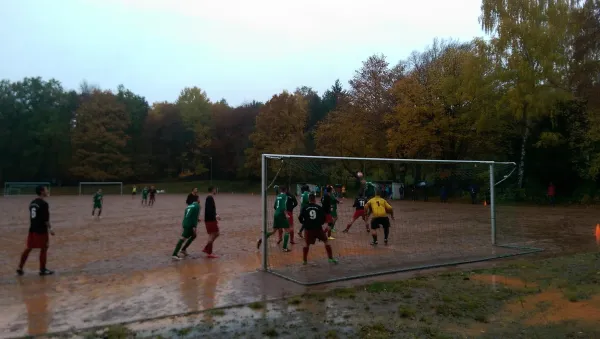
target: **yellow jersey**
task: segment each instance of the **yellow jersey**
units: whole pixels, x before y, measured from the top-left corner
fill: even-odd
[[[375,196],[369,200],[366,204],[367,209],[373,217],[373,218],[384,217],[388,216],[388,211],[392,211],[391,205],[384,199],[379,196]]]

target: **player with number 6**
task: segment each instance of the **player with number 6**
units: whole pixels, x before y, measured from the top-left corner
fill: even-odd
[[[18,276],[24,274],[23,268],[32,249],[40,249],[40,254],[39,258],[40,264],[40,269],[39,274],[42,276],[54,274],[54,272],[46,268],[47,253],[49,246],[49,238],[48,234],[54,235],[54,232],[51,227],[49,220],[49,206],[45,199],[48,195],[47,187],[43,186],[37,186],[36,189],[37,198],[32,201],[29,206],[30,220],[30,227],[25,250],[23,251],[17,271]]]

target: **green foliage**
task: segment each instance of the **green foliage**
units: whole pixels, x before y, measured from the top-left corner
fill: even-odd
[[[17,82],[0,81],[0,181],[51,181],[56,183],[83,180],[151,181],[178,178],[189,180],[232,179],[256,180],[259,175],[261,153],[312,154],[335,156],[497,160],[518,162],[517,181],[510,178],[497,189],[499,201],[544,203],[549,182],[556,183],[559,202],[587,204],[597,202],[600,171],[600,5],[598,0],[554,0],[548,1],[482,0],[480,23],[490,39],[477,38],[468,42],[434,40],[432,45],[392,65],[385,56],[376,54],[367,58],[351,78],[345,90],[339,79],[321,95],[308,86],[299,87],[294,93],[284,92],[274,95],[267,103],[251,102],[232,108],[224,99],[214,102],[198,87],[183,88],[176,102],[148,103],[144,98],[121,85],[113,93],[83,82],[78,92],[65,90],[58,81],[27,78]],[[397,180],[410,185],[420,180],[462,186],[465,179],[442,166],[427,170],[417,166],[373,166],[345,161],[322,165],[318,170],[324,181],[332,177],[344,180],[363,167],[373,180]],[[309,165],[299,163],[284,169],[282,176],[302,178]],[[487,172],[478,170],[468,179],[484,185]],[[269,162],[270,171],[278,171],[281,163]]]

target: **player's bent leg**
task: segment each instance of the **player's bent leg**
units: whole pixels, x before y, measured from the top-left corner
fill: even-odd
[[[283,251],[285,252],[287,252],[291,251],[288,249],[288,243],[290,239],[289,227],[284,229],[283,244]]]
[[[180,260],[181,259],[178,255],[182,246],[187,239],[188,238],[182,237],[181,237],[176,246],[174,251],[172,255],[172,258],[176,260]]]
[[[181,253],[185,256],[188,256],[187,249],[196,238],[197,237],[196,234],[193,234],[192,236],[187,239],[185,243],[181,249]]]
[[[390,228],[389,226],[385,226],[383,227],[384,231],[384,242],[387,246],[389,234]]]

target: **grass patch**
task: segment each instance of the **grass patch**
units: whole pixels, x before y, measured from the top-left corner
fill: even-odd
[[[255,302],[248,304],[248,307],[254,310],[260,310],[265,308],[265,304],[261,302]]]
[[[269,328],[265,330],[261,333],[267,337],[277,337],[279,335],[277,331],[273,328]]]
[[[109,339],[124,339],[132,337],[135,334],[126,327],[122,325],[113,325],[115,326],[110,326],[104,334],[103,337]]]
[[[416,311],[412,308],[408,306],[400,306],[399,309],[399,314],[401,318],[414,318],[416,314]]]
[[[374,324],[362,326],[359,331],[359,337],[362,338],[379,339],[383,339],[392,338],[393,332],[386,328],[384,324],[380,322]]]
[[[414,288],[421,288],[430,287],[429,283],[425,280],[421,279],[410,279],[406,280],[385,282],[375,282],[371,284],[365,286],[365,291],[372,293],[380,293],[384,292],[397,293],[410,293],[410,290]]]
[[[300,305],[302,303],[302,299],[301,299],[298,297],[294,297],[288,300],[288,302],[289,305]]]
[[[353,288],[337,288],[339,289],[334,289],[332,292],[333,296],[343,299],[352,299],[356,298],[356,290]]]
[[[214,310],[209,310],[208,313],[213,316],[223,316],[225,315],[225,311],[222,309],[212,309]]]
[[[186,327],[188,328],[182,328],[175,331],[178,336],[185,336],[192,332],[192,328],[190,327]]]
[[[329,330],[325,335],[325,339],[338,339],[340,338],[337,333],[337,331],[333,330]]]

